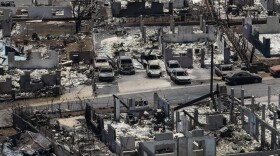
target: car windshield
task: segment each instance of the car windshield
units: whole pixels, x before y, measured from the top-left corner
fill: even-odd
[[[96,62],[99,63],[103,63],[108,61],[105,59],[97,59]]]
[[[112,69],[110,68],[103,68],[105,69],[101,69],[101,73],[110,72],[112,72]]]
[[[150,65],[150,69],[160,69],[159,65]]]
[[[187,73],[182,71],[183,72],[177,72],[177,76],[187,76]]]
[[[132,63],[132,60],[128,59],[125,59],[121,60],[122,65],[123,64],[127,64]]]
[[[170,64],[170,68],[180,68],[180,65],[178,64]]]
[[[155,55],[149,55],[149,57],[148,55],[146,59],[149,60],[156,60],[157,59]]]

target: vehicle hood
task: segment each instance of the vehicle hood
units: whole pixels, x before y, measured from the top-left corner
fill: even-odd
[[[160,74],[161,72],[161,70],[150,70],[152,69],[148,70],[149,73],[154,74]]]
[[[109,63],[107,62],[103,62],[105,63],[97,63],[96,62],[95,67],[98,67],[109,66]]]
[[[181,80],[189,80],[191,78],[188,76],[176,76],[176,79]]]
[[[114,75],[115,74],[111,73],[107,72],[109,73],[100,73],[99,76],[102,77],[113,77]]]
[[[120,68],[127,69],[134,69],[134,68],[133,64],[124,64],[120,66],[122,67]]]
[[[182,69],[180,68],[171,68],[167,67],[167,70],[171,71],[179,69]]]

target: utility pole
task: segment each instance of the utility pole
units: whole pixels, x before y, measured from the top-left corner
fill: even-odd
[[[213,44],[211,44],[210,48],[211,46],[211,70],[210,83],[210,89],[211,97],[213,97]]]
[[[214,98],[213,89],[213,77],[214,63],[214,55],[213,44],[210,45],[211,49],[211,69],[210,84],[210,89],[211,99],[213,103],[215,111],[217,111],[216,103]]]

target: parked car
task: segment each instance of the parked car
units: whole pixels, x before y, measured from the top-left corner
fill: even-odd
[[[233,85],[242,84],[257,83],[261,83],[262,81],[262,77],[259,76],[259,75],[245,71],[242,71],[238,72],[232,73],[224,77],[224,80],[229,84]]]
[[[148,77],[160,77],[162,76],[162,72],[161,68],[159,64],[159,61],[157,60],[153,60],[152,62],[151,60],[147,66],[146,71]]]
[[[170,75],[171,72],[176,69],[181,69],[181,66],[177,60],[168,60],[166,64],[166,70],[168,75]]]
[[[280,77],[280,65],[276,65],[278,66],[273,66],[269,68],[269,70],[272,76],[276,77]]]
[[[114,69],[113,71],[112,67],[108,66],[106,67],[100,67],[98,73],[98,77],[99,81],[114,81]]]
[[[131,57],[127,56],[119,56],[119,60],[118,58],[117,64],[121,74],[135,74],[135,69],[133,65]]]
[[[180,68],[177,68],[173,70],[172,71],[170,75],[171,80],[175,83],[178,84],[190,84],[191,82],[191,80],[188,74],[184,69]]]
[[[106,57],[96,57],[94,62],[95,64],[94,63],[95,67],[96,71],[97,70],[101,67],[108,67],[109,65],[109,63]]]
[[[151,61],[158,60],[158,58],[156,54],[154,53],[149,53],[145,52],[147,53],[142,53],[141,56],[141,61],[145,69],[150,62]]]

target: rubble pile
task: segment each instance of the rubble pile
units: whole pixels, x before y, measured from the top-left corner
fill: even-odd
[[[89,65],[81,65],[77,66],[69,67],[64,67],[60,70],[62,71],[61,76],[61,83],[64,87],[69,88],[69,87],[71,88],[76,87],[80,85],[91,85],[92,79],[92,72],[90,69]]]
[[[216,145],[217,151],[217,155],[223,155],[237,153],[246,153],[254,151],[256,151],[256,149],[260,147],[260,142],[258,142],[253,138],[244,130],[239,126],[233,125],[229,125],[222,128],[215,133],[214,134],[217,138],[217,147]]]
[[[23,133],[19,133],[14,136],[11,136],[9,141],[4,143],[3,148],[4,146],[3,152],[3,156],[22,156],[24,155],[28,156],[46,154],[50,154],[51,152],[51,142],[39,133],[35,133],[28,131],[27,131]]]

